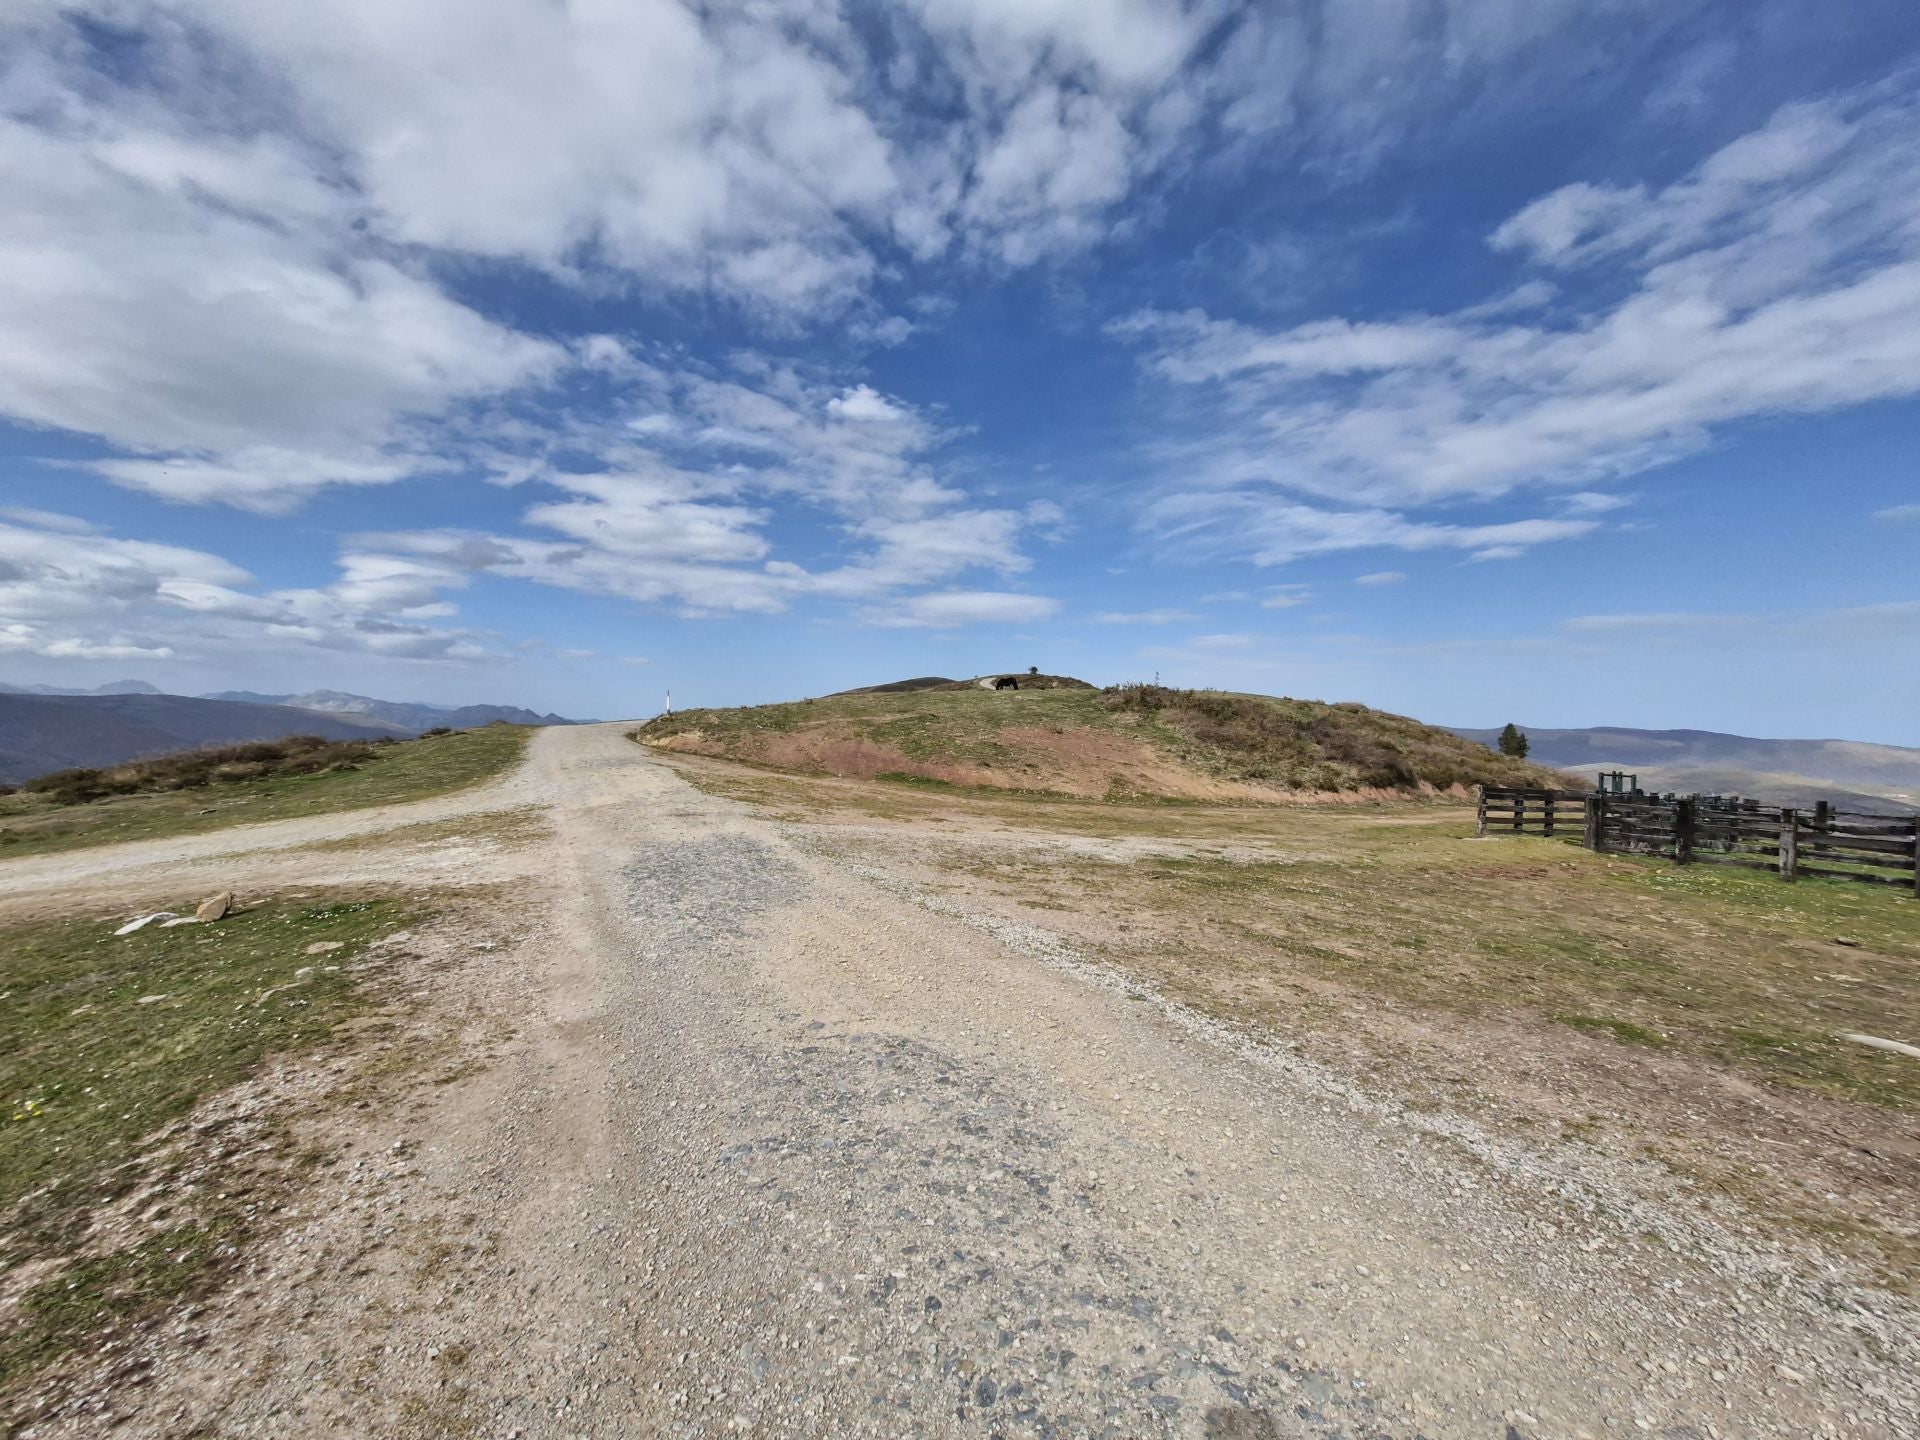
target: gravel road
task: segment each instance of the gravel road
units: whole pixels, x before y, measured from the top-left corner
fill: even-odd
[[[1919,1432],[1910,1345],[1896,1313],[1856,1300],[1825,1307],[1760,1263],[1751,1278],[1650,1242],[1540,1173],[1470,1154],[1438,1131],[1251,1057],[1066,960],[919,903],[735,804],[698,793],[610,725],[541,731],[522,772],[475,803],[547,804],[555,836],[526,859],[517,944],[486,954],[473,995],[514,1034],[467,1077],[350,1118],[346,1153],[231,1291],[159,1331],[81,1406],[36,1423],[24,1434],[176,1436],[914,1436],[1297,1437],[1910,1436]],[[76,851],[57,874],[63,887],[86,883],[88,860]],[[110,852],[90,852],[103,878],[126,871]]]

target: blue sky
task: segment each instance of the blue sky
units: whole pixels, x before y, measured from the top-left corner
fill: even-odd
[[[595,715],[788,697],[908,675],[1022,668],[1359,701],[1446,723],[1681,726],[1920,743],[1920,12],[1908,3],[1737,3],[1439,0],[1237,5],[1218,0],[810,0],[695,7],[668,0],[329,0],[275,7],[234,0],[13,2],[0,30],[0,677],[75,686],[132,676],[175,690],[341,688],[405,699],[506,701]]]

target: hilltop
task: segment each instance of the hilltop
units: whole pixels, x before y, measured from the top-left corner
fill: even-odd
[[[1088,682],[1069,676],[1048,675],[1031,672],[999,672],[964,680],[935,676],[924,676],[836,692],[827,698],[864,695],[914,693],[992,688],[995,680],[1012,680],[1014,688],[1023,690],[1076,689],[1092,690],[1096,688]]]
[[[800,772],[1097,797],[1270,802],[1303,795],[1367,795],[1457,792],[1476,784],[1562,784],[1564,779],[1541,767],[1508,759],[1440,728],[1354,704],[1135,685],[1100,690],[1070,677],[1019,677],[1039,688],[987,691],[974,681],[949,681],[910,691],[880,687],[790,703],[728,709],[696,709],[657,718],[635,732],[636,738],[659,749],[720,757]]]

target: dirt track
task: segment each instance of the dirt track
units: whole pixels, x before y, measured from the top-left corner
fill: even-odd
[[[251,863],[309,883],[380,872],[415,885],[447,874],[445,864],[286,848],[477,809],[547,805],[552,841],[472,858],[481,878],[520,878],[524,938],[469,965],[477,1002],[514,1032],[475,1073],[347,1120],[347,1161],[330,1171],[247,1281],[161,1334],[137,1379],[27,1433],[140,1435],[825,1436],[1606,1436],[1911,1435],[1920,1429],[1903,1317],[1789,1278],[1763,1243],[1728,1235],[1688,1260],[1641,1238],[1642,1218],[1589,1209],[1633,1176],[1568,1177],[1515,1150],[1485,1150],[1308,1070],[1241,1052],[1190,1020],[1094,976],[1036,935],[994,934],[875,883],[738,806],[697,792],[609,726],[541,731],[526,768],[501,785],[421,806],[8,863],[0,879],[21,905],[179,885],[182,863],[231,874]]]

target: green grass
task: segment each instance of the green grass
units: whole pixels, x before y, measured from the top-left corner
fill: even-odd
[[[1665,1037],[1646,1027],[1632,1022],[1584,1015],[1561,1015],[1554,1017],[1559,1023],[1591,1033],[1602,1033],[1622,1042],[1658,1048],[1667,1044]]]
[[[880,782],[904,785],[924,790],[947,793],[959,793],[962,788],[949,781],[936,778],[895,771],[878,773],[874,778]]]
[[[237,1166],[214,1193],[171,1194],[166,1183],[171,1170],[196,1159],[190,1151],[148,1153],[143,1141],[220,1091],[255,1074],[267,1059],[325,1047],[376,998],[378,968],[361,968],[370,941],[421,920],[418,912],[390,899],[265,904],[214,923],[112,936],[113,923],[89,919],[16,926],[0,932],[0,1275],[30,1260],[76,1257],[26,1294],[19,1308],[0,1321],[0,1394],[113,1322],[146,1315],[210,1282],[220,1256],[245,1235],[248,1175]],[[179,1213],[164,1215],[164,1228],[104,1254],[94,1253],[87,1232],[100,1208],[149,1184]],[[315,942],[337,942],[339,948],[308,956]]]
[[[399,803],[441,795],[493,778],[521,759],[531,732],[529,727],[494,725],[463,732],[378,747],[360,769],[214,784],[163,793],[131,795],[65,806],[25,793],[0,798],[0,859],[119,842],[199,833],[236,824],[292,818]]]
[[[452,817],[312,842],[299,848],[306,851],[337,853],[416,846],[427,847],[449,844],[497,846],[504,849],[526,848],[551,837],[553,832],[543,806],[528,806],[460,814]]]

